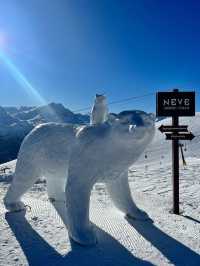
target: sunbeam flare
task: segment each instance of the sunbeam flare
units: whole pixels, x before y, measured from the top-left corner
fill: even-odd
[[[32,85],[22,73],[16,66],[8,56],[2,51],[0,51],[0,58],[4,64],[5,64],[8,69],[10,73],[17,82],[28,94],[36,99],[39,103],[43,105],[46,104],[46,101]]]

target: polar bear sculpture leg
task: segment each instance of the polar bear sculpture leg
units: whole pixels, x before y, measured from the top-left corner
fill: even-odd
[[[29,188],[31,188],[33,185],[37,180],[39,176],[34,166],[30,164],[30,161],[24,161],[24,158],[19,158],[17,162],[16,168],[12,183],[11,184],[4,198],[4,203],[6,208],[10,211],[18,211],[26,208],[24,204],[21,200],[21,198]]]
[[[59,170],[59,173],[57,172],[49,174],[46,175],[47,183],[47,190],[50,202],[51,202],[54,207],[61,218],[63,222],[67,229],[68,229],[67,211],[66,206],[66,197],[65,190],[67,179],[67,173],[66,169],[63,169],[62,172],[60,168]]]
[[[132,218],[143,220],[149,219],[145,212],[141,211],[136,205],[133,200],[131,196],[131,192],[129,187],[128,178],[128,171],[126,171],[120,175],[121,176],[112,181],[107,182],[106,185],[107,188],[113,202],[118,209],[123,212],[128,216]]]
[[[89,220],[89,206],[91,190],[93,185],[92,181],[87,179],[83,178],[80,172],[80,176],[69,176],[66,188],[67,213],[68,219],[68,232],[71,238],[76,242],[82,245],[92,245],[96,243],[96,238]]]

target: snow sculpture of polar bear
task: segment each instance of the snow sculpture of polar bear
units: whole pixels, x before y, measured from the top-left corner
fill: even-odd
[[[38,178],[42,176],[46,177],[48,194],[51,201],[67,228],[70,236],[73,240],[81,244],[86,245],[94,244],[96,239],[89,220],[89,209],[90,193],[93,186],[98,181],[105,182],[109,193],[115,205],[124,213],[132,217],[139,218],[143,218],[144,213],[138,209],[132,199],[128,183],[128,169],[136,160],[153,138],[154,132],[154,117],[141,111],[125,111],[112,117],[112,121],[96,125],[82,126],[76,127],[72,125],[51,123],[45,124],[38,126],[26,137],[21,146],[16,167],[15,175],[6,195],[4,201],[6,208],[11,211],[15,211],[25,208],[21,198],[26,191],[33,185]]]

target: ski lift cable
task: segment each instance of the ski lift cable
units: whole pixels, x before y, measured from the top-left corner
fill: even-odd
[[[125,102],[131,101],[133,100],[142,98],[151,96],[156,94],[157,91],[137,96],[134,96],[120,100],[113,101],[108,103],[108,105],[112,105]],[[92,108],[90,107],[85,107],[87,108],[83,108],[72,111],[75,113],[83,111],[89,110]],[[148,153],[161,150],[164,148],[156,148],[158,149],[146,150],[145,153]],[[193,144],[189,144],[189,146],[196,144],[197,143],[191,143]],[[200,137],[200,135],[195,135],[195,137]],[[170,90],[172,89],[168,90],[166,91],[172,91]]]
[[[113,102],[108,103],[108,105],[112,105],[124,102],[127,102],[135,99],[142,98],[149,96],[151,96],[155,94],[155,92],[153,92],[151,93],[145,94],[143,95],[130,97],[125,99],[116,101],[111,101]]]
[[[108,103],[108,105],[112,105],[120,103],[126,102],[137,99],[146,97],[151,96],[155,94],[155,92],[151,92],[153,93],[143,94],[145,95],[134,96],[120,100],[113,101]],[[87,108],[83,108],[72,111],[75,113],[83,111],[89,110],[92,108],[90,107],[85,107]]]
[[[157,90],[156,90],[153,92],[137,96],[133,96],[128,98],[123,99],[109,102],[108,105],[112,105],[121,103],[131,101],[133,100],[142,98],[147,97],[154,95],[159,91]],[[72,111],[75,113],[76,113],[89,110],[91,109],[91,105],[90,108],[88,105],[88,107],[77,109]],[[171,91],[171,89],[166,89],[163,91]],[[161,91],[163,90],[158,90],[160,91]],[[197,93],[199,93],[198,90]]]

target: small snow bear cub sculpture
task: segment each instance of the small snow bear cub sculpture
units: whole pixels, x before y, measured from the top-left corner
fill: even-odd
[[[154,117],[150,114],[145,113],[141,111],[125,111],[117,115],[110,122],[94,125],[76,127],[72,125],[52,123],[43,124],[32,130],[22,143],[19,153],[14,177],[5,197],[4,202],[7,209],[11,211],[21,210],[25,208],[24,203],[20,200],[24,194],[36,181],[40,176],[45,176],[47,180],[47,189],[50,200],[53,205],[62,219],[68,230],[69,236],[75,241],[83,245],[90,245],[96,243],[96,238],[89,220],[89,211],[90,193],[95,183],[100,181],[105,183],[112,199],[117,208],[131,217],[139,219],[146,219],[145,213],[138,209],[131,197],[128,181],[128,169],[137,159],[152,139],[154,134]]]
[[[90,123],[92,125],[103,123],[107,120],[108,112],[107,104],[106,101],[106,97],[104,95],[96,94],[95,101],[92,110],[91,114]]]

